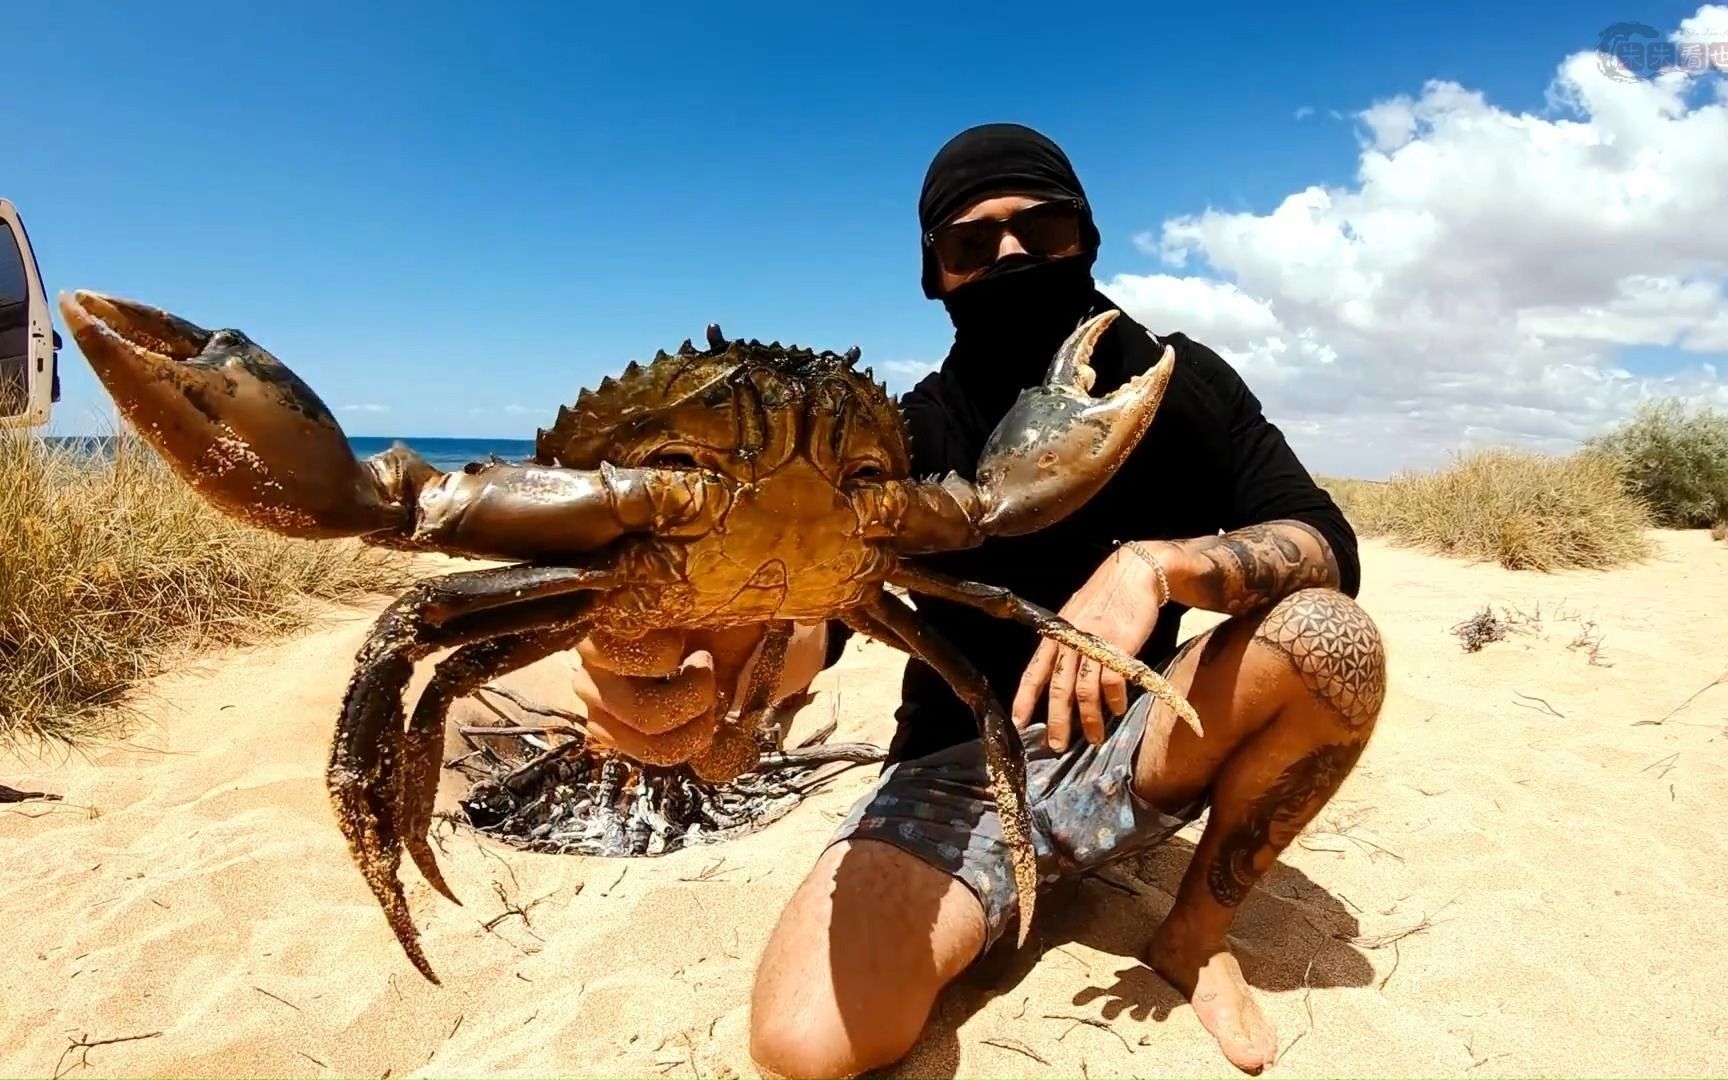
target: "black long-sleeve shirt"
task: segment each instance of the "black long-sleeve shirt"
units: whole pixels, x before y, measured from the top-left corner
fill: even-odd
[[[1355,596],[1360,573],[1355,534],[1335,502],[1312,478],[1237,372],[1214,351],[1178,333],[1159,338],[1176,350],[1176,369],[1161,408],[1143,440],[1115,477],[1077,513],[1049,528],[1023,537],[993,538],[974,549],[918,558],[919,562],[955,576],[1003,587],[1050,610],[1059,610],[1111,552],[1116,543],[1136,539],[1191,539],[1279,519],[1303,521],[1324,536],[1338,562],[1343,592]],[[961,605],[914,595],[921,617],[981,669],[1006,710],[1040,638],[1032,630]],[[890,761],[916,757],[978,736],[974,717],[933,670],[914,659],[907,664]],[[913,476],[940,475],[952,470],[970,479],[988,433],[970,434],[944,401],[945,383],[933,373],[900,399],[912,442]],[[1157,350],[1124,347],[1121,335],[1145,333],[1124,315],[1111,327],[1094,361],[1100,376],[1093,393],[1103,394],[1148,367]],[[1140,659],[1157,668],[1176,650],[1184,605],[1166,605]],[[839,623],[830,626],[829,664],[838,658],[847,634]]]

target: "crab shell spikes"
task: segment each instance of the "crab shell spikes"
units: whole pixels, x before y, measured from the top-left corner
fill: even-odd
[[[706,328],[706,338],[710,352],[721,352],[726,348],[728,343],[718,323],[709,323]]]
[[[847,367],[853,367],[861,357],[861,347],[854,345],[843,354],[843,359]]]

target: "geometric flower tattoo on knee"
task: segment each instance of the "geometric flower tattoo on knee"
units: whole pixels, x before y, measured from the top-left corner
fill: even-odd
[[[1267,614],[1255,632],[1255,638],[1286,657],[1314,698],[1334,712],[1348,729],[1356,730],[1375,719],[1382,705],[1386,688],[1386,659],[1383,641],[1375,623],[1357,603],[1340,592],[1328,590],[1305,590],[1286,597]]]

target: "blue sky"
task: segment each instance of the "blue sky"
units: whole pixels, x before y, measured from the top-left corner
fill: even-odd
[[[1099,275],[1158,273],[1159,260],[1132,240],[1169,218],[1208,210],[1263,214],[1306,185],[1351,183],[1361,154],[1353,113],[1436,78],[1458,80],[1507,110],[1540,109],[1556,64],[1621,19],[1671,28],[1696,4],[1510,3],[1449,4],[1442,15],[1393,4],[1119,6],[1084,19],[1046,5],[661,5],[469,4],[202,3],[11,5],[6,36],[33,71],[15,71],[0,114],[0,192],[21,207],[50,291],[81,286],[137,297],[205,324],[239,326],[298,370],[332,406],[386,406],[338,413],[352,434],[524,436],[599,375],[719,322],[728,332],[840,348],[856,343],[879,368],[934,364],[947,346],[946,315],[918,291],[915,201],[928,158],[951,133],[976,122],[1016,119],[1048,132],[1069,151],[1093,197],[1105,238]],[[89,431],[108,410],[102,390],[69,343],[56,431]],[[1170,310],[1156,329],[1183,328],[1183,312]]]

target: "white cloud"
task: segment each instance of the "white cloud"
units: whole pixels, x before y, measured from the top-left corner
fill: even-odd
[[[1316,115],[1314,106],[1304,105],[1297,108],[1294,113],[1294,120],[1301,121]]]
[[[926,375],[940,367],[941,357],[931,360],[892,360],[871,366],[891,389],[908,389]]]
[[[1703,5],[1691,16],[1681,21],[1676,32],[1669,37],[1674,43],[1700,42],[1708,44],[1728,41],[1728,5]],[[1707,48],[1705,56],[1716,60],[1715,66],[1720,70],[1728,70],[1728,54],[1721,51],[1711,52]]]
[[[1353,185],[1295,191],[1267,214],[1207,212],[1174,218],[1135,240],[1173,273],[1119,274],[1102,287],[1154,331],[1186,331],[1235,364],[1314,470],[1376,476],[1400,467],[1436,465],[1458,447],[1504,441],[1561,451],[1625,416],[1644,398],[1671,393],[1728,406],[1728,392],[1717,378],[1728,339],[1728,97],[1699,100],[1698,77],[1676,72],[1645,82],[1611,78],[1590,50],[1559,64],[1545,113],[1514,113],[1455,83],[1433,80],[1418,95],[1375,102],[1357,113],[1360,165]],[[1617,356],[1627,346],[1666,348],[1696,363],[1662,376],[1632,375]],[[1702,8],[1679,32],[1728,38],[1728,6]]]
[[[367,404],[350,404],[341,406],[339,410],[347,412],[380,413],[390,412],[390,408],[386,405],[369,403]]]

